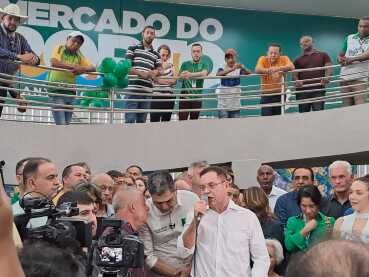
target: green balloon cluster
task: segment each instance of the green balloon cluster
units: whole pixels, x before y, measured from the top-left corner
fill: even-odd
[[[121,88],[126,88],[128,85],[129,80],[128,79],[128,74],[132,66],[130,61],[125,59],[121,60],[117,64],[113,58],[104,58],[99,68],[99,72],[104,73],[103,81],[102,81],[104,89],[105,88],[112,88],[116,87]]]
[[[81,96],[94,97],[92,100],[92,98],[86,99],[82,99],[80,103],[82,106],[89,107],[96,107],[100,108],[109,107],[109,101],[104,99],[109,98],[108,92],[106,91],[90,91],[86,92],[83,92]]]

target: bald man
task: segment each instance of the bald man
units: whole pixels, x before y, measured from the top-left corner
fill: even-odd
[[[105,173],[95,175],[92,179],[91,182],[99,187],[101,190],[102,199],[103,203],[98,212],[97,216],[102,217],[109,217],[114,215],[114,210],[112,205],[111,205],[113,197],[114,191],[114,181],[109,175]]]
[[[269,200],[269,205],[272,211],[273,211],[277,200],[280,196],[286,193],[287,192],[273,185],[275,178],[275,172],[273,168],[271,166],[267,165],[261,165],[258,170],[257,173],[257,180],[260,186],[264,191],[267,195]]]
[[[134,231],[137,231],[146,223],[149,209],[145,202],[144,196],[142,192],[133,187],[126,187],[118,190],[114,196],[113,201],[113,206],[115,213],[115,218],[123,220],[128,222]]]
[[[296,100],[305,100],[305,103],[299,104],[299,112],[302,113],[306,112],[324,110],[324,101],[319,101],[319,99],[312,102],[306,102],[306,99],[317,98],[325,96],[325,86],[329,83],[332,73],[332,69],[328,66],[332,65],[331,59],[327,53],[320,51],[314,48],[313,38],[310,36],[304,36],[300,38],[300,45],[303,53],[294,61],[295,69],[306,69],[319,67],[329,67],[323,70],[312,70],[295,72],[291,73],[295,82],[296,94]]]
[[[134,187],[123,187],[118,189],[113,198],[112,204],[114,208],[115,214],[115,218],[123,221],[121,228],[122,233],[128,235],[138,235],[138,231],[146,222],[148,215],[148,206],[146,205],[144,196],[142,192],[138,190]],[[127,276],[140,277],[146,277],[147,275],[144,267],[140,268],[132,268],[128,269]],[[108,228],[104,230],[104,234],[109,234],[112,230],[112,228]]]

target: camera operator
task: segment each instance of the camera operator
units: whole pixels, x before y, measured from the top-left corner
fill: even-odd
[[[25,243],[24,248],[19,253],[19,258],[23,269],[27,277],[85,277],[86,275],[84,272],[85,268],[78,260],[74,254],[68,249],[60,248],[45,241],[39,240],[41,241],[32,241],[32,243]],[[3,276],[19,276],[13,273]]]
[[[114,196],[113,201],[113,206],[115,210],[115,218],[126,221],[122,227],[122,230],[125,234],[130,235],[138,235],[138,230],[146,223],[148,212],[148,207],[145,202],[145,199],[143,193],[135,188],[131,187],[127,187],[118,190]],[[133,277],[142,277],[146,276],[145,268],[135,268],[129,270],[129,271]]]
[[[25,197],[46,197],[50,199],[56,194],[59,184],[57,169],[55,165],[49,159],[43,158],[39,158],[37,159],[32,159],[27,162],[23,170],[23,180],[25,187]],[[32,218],[29,223],[29,227],[38,227],[46,224],[47,217],[41,217],[39,218]],[[19,201],[12,206],[14,216],[24,214],[24,210],[20,205]]]
[[[146,202],[150,208],[147,222],[140,231],[140,238],[144,241],[146,259],[145,261],[150,270],[147,274],[151,277],[168,276],[189,276],[191,257],[184,259],[177,255],[177,240],[183,231],[186,223],[186,217],[189,213],[193,213],[193,208],[195,204],[199,199],[197,195],[192,192],[183,190],[176,190],[172,176],[167,172],[163,171],[159,171],[151,174],[148,181],[148,188],[152,198]]]
[[[94,202],[91,198],[86,192],[74,191],[68,191],[60,197],[57,204],[59,205],[70,202],[72,203],[77,202],[77,206],[79,210],[79,215],[75,216],[72,217],[74,218],[85,219],[90,223],[91,223],[92,230],[92,236],[94,237],[96,236],[97,224],[96,214],[97,212]]]

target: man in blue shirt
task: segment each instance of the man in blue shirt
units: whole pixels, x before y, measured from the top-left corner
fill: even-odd
[[[310,168],[295,168],[292,173],[292,191],[285,194],[279,197],[276,203],[275,207],[274,212],[281,222],[284,227],[286,227],[286,224],[289,217],[299,215],[301,212],[300,208],[297,202],[297,193],[300,187],[307,185],[314,185],[314,171]]]
[[[40,60],[32,50],[27,41],[22,35],[16,32],[18,26],[27,20],[27,16],[21,15],[19,7],[14,4],[9,4],[4,9],[0,9],[0,17],[1,21],[0,28],[0,73],[11,75],[14,75],[19,68],[20,65],[13,61],[20,61],[25,64],[34,65],[39,64]],[[21,98],[19,93],[15,91],[9,91],[11,96],[14,98],[20,99]],[[0,97],[7,97],[7,89],[0,89]],[[0,86],[5,87],[10,87],[12,84],[8,82],[0,82]],[[0,99],[0,104],[5,103],[4,99]],[[3,107],[0,105],[0,118]],[[5,78],[12,79],[9,77],[2,77]]]

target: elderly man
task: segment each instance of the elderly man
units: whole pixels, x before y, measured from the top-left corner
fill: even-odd
[[[114,181],[109,175],[105,173],[101,173],[101,174],[96,175],[92,178],[91,182],[96,185],[101,189],[102,199],[102,204],[104,204],[100,208],[97,215],[101,217],[109,217],[114,215],[114,210],[112,205],[112,200],[114,192]]]
[[[271,210],[275,210],[274,209],[276,202],[279,197],[287,192],[273,185],[275,178],[275,173],[272,167],[268,165],[261,165],[258,170],[257,173],[257,180],[260,186],[264,191],[268,197]]]
[[[34,65],[39,64],[40,60],[32,50],[27,41],[22,35],[16,32],[18,26],[27,20],[27,16],[21,15],[19,7],[14,4],[10,4],[0,10],[1,25],[0,30],[0,73],[11,75],[14,75],[19,68],[19,64],[15,62],[19,61],[25,64]],[[8,91],[13,98],[19,99],[21,98],[20,93],[13,91]],[[6,97],[8,89],[0,89],[0,97]],[[6,82],[2,81],[0,85],[4,87],[11,87],[11,82]],[[0,106],[0,118],[4,107]],[[2,104],[6,101],[0,98],[0,104]]]
[[[150,209],[147,224],[144,225],[140,233],[140,237],[144,242],[145,247],[146,263],[150,269],[149,276],[153,277],[164,276],[186,276],[178,274],[183,274],[189,271],[190,260],[178,257],[177,252],[177,239],[183,231],[188,213],[193,213],[193,206],[199,199],[196,194],[189,191],[181,190],[176,190],[172,176],[167,172],[158,171],[149,176],[148,189],[152,198],[146,201]]]
[[[186,222],[183,234],[178,238],[178,248],[179,254],[183,257],[189,257],[194,253],[191,276],[207,276],[218,277],[229,276],[266,277],[268,272],[270,262],[262,230],[258,219],[254,213],[235,204],[227,195],[229,184],[225,170],[219,167],[208,167],[201,172],[200,176],[201,191],[203,195],[208,197],[208,203],[203,200],[196,202],[194,209],[194,213],[190,214]],[[250,261],[254,261],[251,269]]]
[[[353,181],[353,177],[352,168],[351,164],[346,161],[335,161],[328,167],[330,181],[333,187],[333,192],[328,198],[328,202],[326,206],[323,210],[323,213],[327,216],[333,217],[336,219],[343,216],[351,209],[351,205],[349,199],[349,194],[351,185]]]
[[[190,180],[191,180],[192,191],[198,195],[200,195],[200,174],[202,170],[210,166],[209,165],[207,162],[208,161],[198,161],[190,164],[190,165],[187,172]]]
[[[114,196],[113,201],[113,205],[115,213],[115,218],[118,219],[123,220],[124,222],[121,228],[123,233],[127,235],[137,235],[142,226],[146,223],[149,209],[145,202],[145,198],[142,192],[132,187],[128,187],[119,189]],[[147,276],[144,268],[133,268],[129,270],[127,276],[138,277],[143,277]]]

